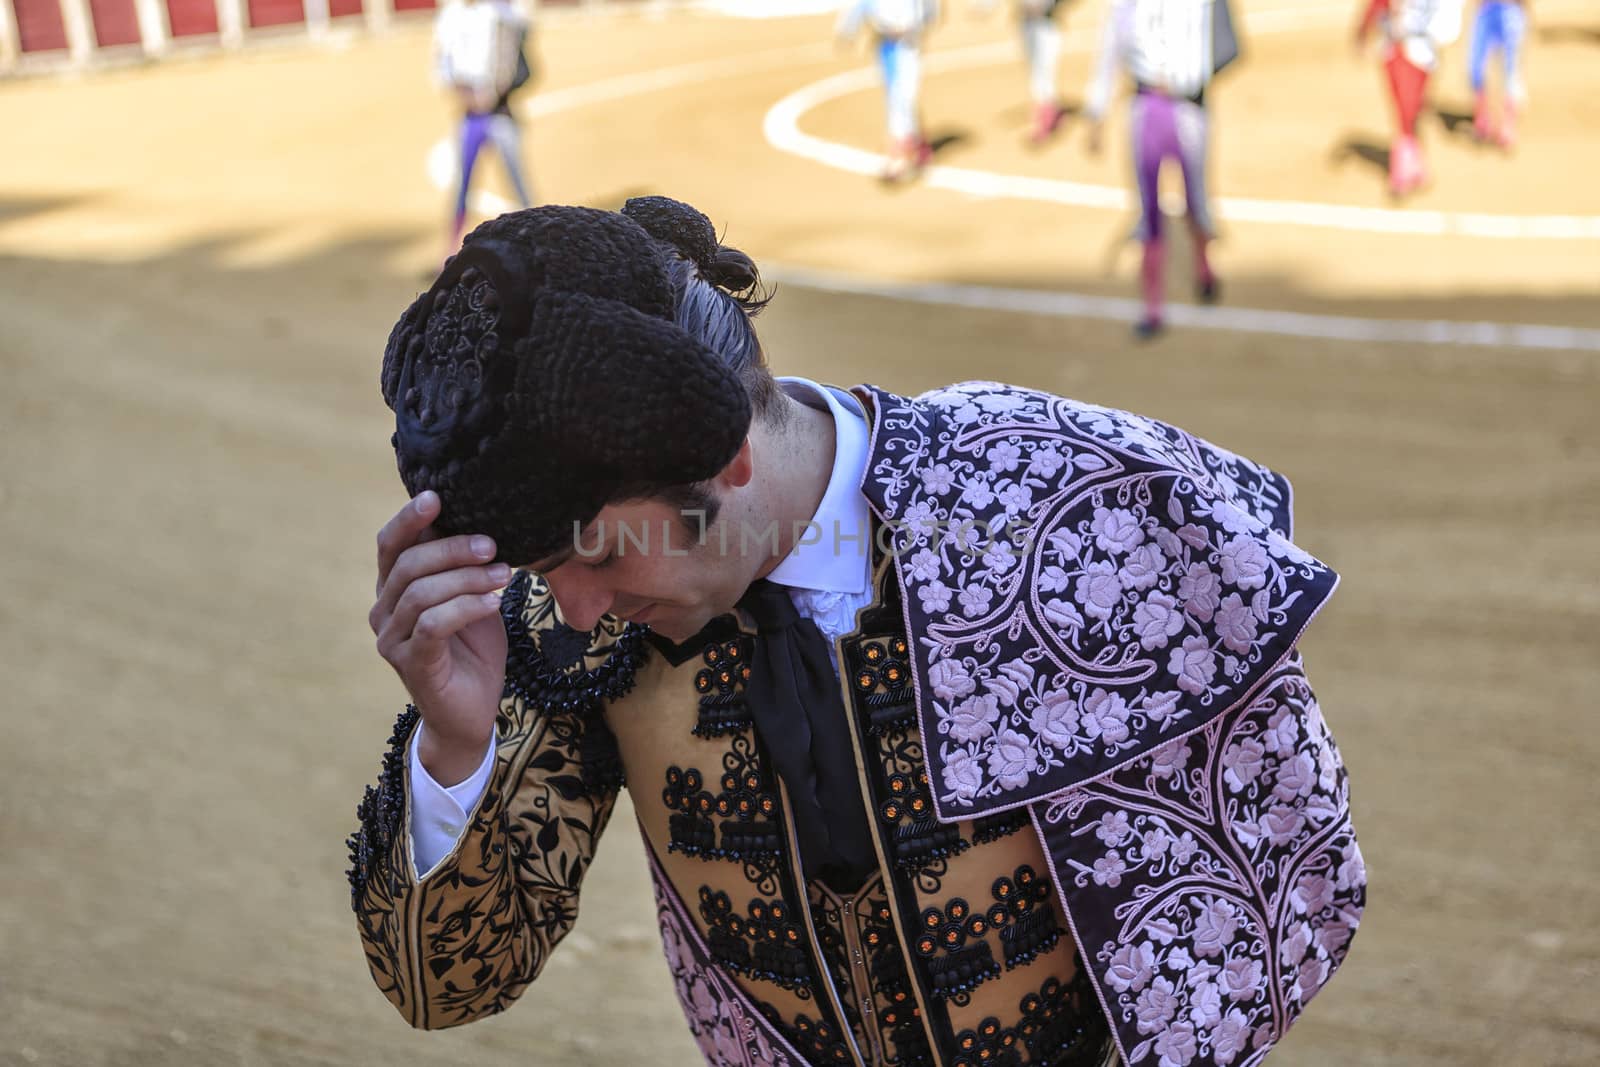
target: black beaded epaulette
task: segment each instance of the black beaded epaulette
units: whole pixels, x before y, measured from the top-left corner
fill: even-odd
[[[727,893],[702,886],[699,892],[699,911],[707,926],[706,942],[713,959],[726,969],[746,977],[769,981],[806,999],[811,995],[812,975],[800,925],[792,918],[783,900],[755,898],[747,903],[745,915],[739,915]]]
[[[397,719],[384,756],[377,785],[367,787],[357,809],[358,828],[347,839],[351,865],[347,873],[351,889],[352,908],[359,912],[359,903],[374,863],[390,851],[404,812],[404,772],[407,742],[420,715],[414,705],[408,705]]]
[[[1029,825],[1030,821],[1026,808],[1016,808],[1011,810],[978,818],[974,823],[972,835],[972,844],[979,845],[994,842],[1010,835]]]
[[[501,604],[508,637],[506,690],[548,712],[563,713],[594,710],[605,702],[619,698],[632,688],[637,670],[645,662],[644,640],[647,627],[629,624],[616,639],[605,662],[590,670],[572,670],[588,650],[589,635],[559,622],[536,638],[523,623],[522,617],[533,579],[524,573],[507,587]]]
[[[699,700],[698,720],[692,731],[695,736],[708,739],[734,734],[752,727],[753,720],[744,696],[750,673],[750,639],[742,635],[736,635],[724,640],[709,642],[702,652],[703,667],[696,673],[695,685]]]
[[[1003,1027],[995,1016],[986,1017],[977,1027],[961,1031],[955,1039],[955,1055],[950,1067],[1014,1067],[1022,1062],[1021,1049],[1027,1048],[1029,1064],[1049,1063],[1054,1067],[1098,1067],[1106,1061],[1110,1047],[1109,1032],[1079,958],[1077,974],[1065,984],[1055,977],[1048,978],[1039,991],[1028,993],[1020,1003],[1021,1018],[1014,1027]]]
[[[768,1003],[760,1001],[757,1006],[765,1019],[798,1051],[804,1056],[807,1063],[822,1065],[847,1065],[855,1061],[836,1028],[824,1020],[814,1020],[804,1013],[797,1014],[792,1025],[785,1021],[781,1014]]]
[[[951,1067],[1021,1067],[1022,1061],[1018,1048],[1020,1039],[1014,1028],[1003,1028],[998,1018],[990,1016],[981,1021],[977,1027],[960,1031],[955,1040],[957,1055]]]
[[[1027,864],[1017,867],[1013,876],[997,878],[992,887],[992,893],[998,904],[989,912],[990,924],[999,927],[1007,971],[1026,964],[1057,945],[1062,932],[1055,922],[1055,911],[1048,903],[1053,893],[1051,882],[1035,873]]]
[[[502,602],[502,616],[508,639],[506,690],[547,714],[573,715],[581,727],[580,753],[584,786],[595,795],[619,789],[623,783],[622,766],[614,737],[601,714],[605,703],[625,695],[633,687],[638,669],[646,660],[645,638],[648,628],[629,624],[615,640],[606,659],[599,666],[584,670],[574,669],[590,650],[590,635],[559,622],[534,636],[522,617],[533,583],[532,576],[521,574],[507,587]]]
[[[669,766],[661,799],[669,811],[669,850],[708,861],[728,859],[768,866],[781,859],[785,829],[777,815],[777,794],[757,767],[754,744],[748,739],[738,738],[724,758],[724,771],[713,793],[700,769]],[[720,823],[720,846],[718,840],[718,819]]]
[[[923,910],[920,921],[921,931],[914,945],[917,955],[922,958],[932,993],[942,999],[955,999],[1001,973],[1001,966],[994,958],[991,946],[986,937],[992,924],[990,915],[973,909],[965,899],[957,897],[949,900],[943,910],[933,907]]]
[[[1096,1067],[1105,1062],[1111,1039],[1108,1025],[1099,1008],[1093,987],[1081,957],[1075,953],[1076,973],[1064,984],[1056,976],[1048,979],[1037,993],[1030,993],[1021,1001],[1021,1019],[1015,1030],[1026,1045],[1033,1063],[1049,1063],[1063,1067]]]
[[[889,797],[880,805],[879,816],[889,830],[893,862],[898,870],[916,872],[936,860],[959,854],[969,847],[956,826],[939,823],[934,816],[928,789],[927,775],[924,768],[915,775],[900,773],[890,775],[887,780]]]
[[[853,673],[852,683],[867,713],[865,725],[869,736],[880,737],[911,729],[915,721],[914,694],[910,685],[909,646],[904,638],[896,636],[887,639],[856,642],[848,646]]]

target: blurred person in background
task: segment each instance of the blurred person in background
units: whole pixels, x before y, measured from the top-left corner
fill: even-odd
[[[1027,65],[1030,95],[1033,105],[1033,124],[1029,138],[1036,144],[1043,144],[1056,130],[1065,115],[1056,81],[1061,51],[1061,31],[1056,16],[1066,5],[1066,0],[1019,0],[1019,20]]]
[[[1027,62],[1027,93],[1034,109],[1028,139],[1038,145],[1048,141],[1066,115],[1056,83],[1056,71],[1061,64],[1061,27],[1056,17],[1070,0],[1017,0],[1016,11],[1022,32],[1022,56]],[[996,0],[980,0],[975,5],[980,14],[988,14],[998,6]]]
[[[1509,148],[1515,145],[1518,114],[1526,103],[1526,91],[1521,69],[1521,51],[1528,20],[1527,0],[1481,0],[1473,26],[1469,62],[1469,81],[1474,97],[1474,134],[1479,141]],[[1488,92],[1487,75],[1491,57],[1497,51],[1501,60],[1500,107],[1496,109]]]
[[[924,37],[939,15],[938,0],[850,0],[840,13],[835,29],[836,38],[843,43],[855,37],[864,24],[872,33],[884,82],[888,143],[886,164],[881,176],[886,181],[898,181],[914,175],[932,159],[932,147],[925,134],[920,109],[921,57]]]
[[[449,0],[436,16],[433,37],[434,74],[438,84],[447,89],[460,113],[457,193],[449,229],[448,252],[455,252],[465,231],[471,182],[478,156],[486,142],[493,144],[502,160],[517,197],[524,208],[531,205],[530,187],[522,169],[520,129],[510,107],[512,95],[532,78],[527,52],[530,23],[527,17],[508,0]]]
[[[1088,149],[1097,155],[1102,148],[1103,126],[1117,74],[1125,70],[1134,84],[1129,116],[1134,178],[1140,210],[1135,236],[1143,246],[1140,273],[1144,310],[1134,332],[1145,340],[1162,333],[1167,240],[1159,196],[1160,174],[1164,163],[1175,160],[1181,170],[1185,191],[1197,298],[1208,304],[1218,300],[1221,286],[1210,261],[1208,247],[1215,235],[1207,191],[1209,127],[1206,92],[1215,74],[1239,54],[1227,5],[1209,0],[1113,0],[1108,9],[1097,66],[1087,93],[1085,111],[1090,123]]]
[[[1365,905],[1365,870],[1350,822],[1347,778],[1296,651],[1299,636],[1334,590],[1336,575],[1290,542],[1291,489],[1283,476],[1156,420],[994,382],[967,382],[915,397],[773,376],[750,318],[766,303],[755,265],[688,204],[647,196],[615,212],[547,206],[486,222],[396,323],[383,354],[382,393],[394,412],[393,449],[410,499],[380,531],[371,630],[410,697],[352,842],[351,899],[373,980],[412,1026],[441,1029],[498,1014],[531,986],[577,918],[583,879],[625,783],[653,882],[664,951],[691,1030],[709,1064],[772,1067],[868,1063],[1058,1067],[1259,1062],[1343,961]],[[574,966],[631,965],[605,952]]]
[[[1057,74],[1061,52],[1061,32],[1057,19],[1058,13],[1067,6],[1068,0],[1017,0],[1017,11],[1027,71],[1032,112],[1029,139],[1034,145],[1042,145],[1055,133],[1065,115],[1058,89]],[[981,0],[975,7],[979,13],[986,14],[998,6],[995,0]]]
[[[1375,29],[1382,34],[1380,55],[1396,114],[1396,133],[1390,148],[1388,184],[1393,196],[1404,196],[1417,190],[1428,181],[1428,167],[1418,139],[1418,121],[1426,96],[1428,82],[1441,57],[1443,49],[1456,40],[1461,28],[1463,0],[1369,0],[1356,30],[1357,47],[1364,50]]]

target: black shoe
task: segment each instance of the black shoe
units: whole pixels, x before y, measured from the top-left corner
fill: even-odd
[[[1196,289],[1197,298],[1201,303],[1209,305],[1218,303],[1220,299],[1220,282],[1214,277],[1199,284]]]
[[[1145,341],[1152,340],[1164,332],[1164,325],[1161,319],[1150,317],[1143,318],[1134,326],[1133,331],[1137,339]]]

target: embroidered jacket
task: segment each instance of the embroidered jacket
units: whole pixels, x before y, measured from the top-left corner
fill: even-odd
[[[579,885],[626,772],[650,858],[666,955],[696,1039],[711,1064],[1098,1064],[1109,1044],[1132,1064],[1257,1064],[1343,959],[1364,904],[1364,867],[1350,826],[1344,770],[1300,668],[1295,641],[1336,584],[1333,573],[1290,543],[1289,485],[1278,475],[1154,420],[983,382],[907,399],[862,387],[875,435],[864,490],[880,522],[877,599],[839,649],[850,731],[875,830],[880,869],[848,897],[803,879],[781,784],[770,770],[744,700],[750,621],[730,614],[678,648],[610,619],[588,635],[559,624],[544,586],[520,577],[504,601],[511,646],[493,779],[455,851],[421,882],[410,858],[403,754],[415,714],[402,715],[378,790],[369,790],[352,845],[354,906],[377,984],[413,1026],[453,1026],[503,1009],[525,989],[575,919]]]

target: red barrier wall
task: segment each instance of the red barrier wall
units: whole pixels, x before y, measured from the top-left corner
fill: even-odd
[[[88,0],[96,44],[101,47],[141,43],[141,37],[133,0]]]
[[[68,46],[58,0],[14,0],[14,10],[18,31],[20,47],[23,52],[33,52],[64,49]]]
[[[363,9],[362,0],[329,0],[329,16],[335,18],[360,14]]]
[[[214,0],[166,0],[170,32],[173,37],[182,37],[218,33],[218,17]]]
[[[248,0],[248,24],[252,27],[262,27],[303,22],[305,16],[301,0]]]

